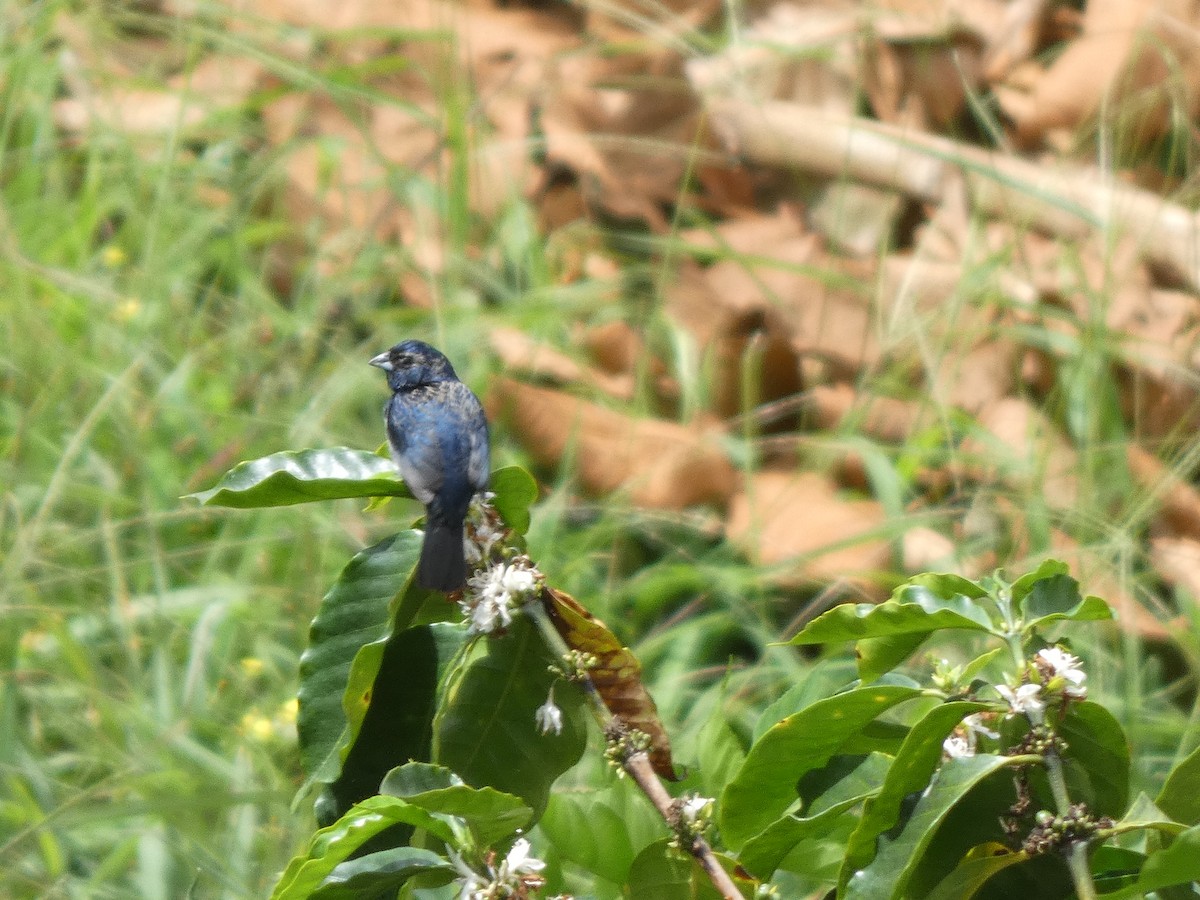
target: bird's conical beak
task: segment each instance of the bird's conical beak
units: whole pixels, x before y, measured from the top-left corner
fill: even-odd
[[[369,362],[370,365],[378,367],[386,371],[391,371],[393,368],[389,358],[389,352],[386,351],[374,357]]]

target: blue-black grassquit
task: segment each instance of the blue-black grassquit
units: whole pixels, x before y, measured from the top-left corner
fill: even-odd
[[[474,493],[487,489],[490,469],[488,425],[478,398],[458,378],[449,360],[439,351],[422,341],[406,340],[370,360],[371,364],[385,370],[393,394],[384,409],[390,452],[407,486],[426,509],[426,530],[417,571],[417,584],[430,590],[453,591],[465,586],[466,570],[463,542],[463,522]]]

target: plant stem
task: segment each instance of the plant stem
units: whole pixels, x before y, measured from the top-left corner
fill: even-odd
[[[674,832],[679,815],[674,799],[670,796],[655,774],[646,751],[636,751],[623,756],[621,762],[622,768],[647,797]],[[696,859],[724,900],[745,900],[729,875],[720,864],[704,837],[697,834],[684,849]],[[538,596],[524,605],[521,609],[533,618],[543,638],[553,653],[560,658],[569,654],[571,649],[556,628],[547,613],[542,597]],[[627,727],[609,710],[591,678],[583,671],[578,680],[606,737],[617,731],[628,731]]]

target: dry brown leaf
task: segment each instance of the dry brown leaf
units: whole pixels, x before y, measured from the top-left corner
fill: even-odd
[[[640,665],[633,653],[623,646],[613,633],[570,595],[548,587],[543,592],[540,599],[556,629],[570,649],[594,656],[595,664],[589,667],[587,673],[608,711],[626,726],[649,736],[651,741],[650,756],[653,768],[659,776],[671,780],[679,779],[672,762],[669,738],[659,716],[653,699],[643,684]]]
[[[1186,98],[1185,115],[1194,115],[1200,95],[1200,33],[1195,29],[1191,0],[1090,0],[1085,10],[1082,35],[1067,46],[1028,94],[1010,90],[997,92],[1002,106],[1016,125],[1017,137],[1027,143],[1037,140],[1054,128],[1076,128],[1104,107],[1119,116],[1125,104],[1130,108],[1122,123],[1122,141],[1152,139],[1169,126],[1170,116],[1177,114],[1180,98]]]
[[[1132,475],[1142,489],[1159,501],[1158,520],[1160,527],[1175,535],[1193,538],[1200,540],[1200,490],[1174,473],[1158,458],[1133,442],[1126,444],[1126,458]]]
[[[923,422],[924,414],[916,403],[879,395],[863,396],[847,383],[829,385],[816,385],[807,392],[807,398],[820,427],[827,430],[839,429],[848,417],[858,431],[884,441],[899,443],[909,438]]]
[[[733,498],[726,530],[731,541],[744,549],[753,560],[765,565],[795,562],[802,579],[821,582],[850,578],[869,578],[891,566],[891,545],[877,534],[887,518],[882,505],[872,499],[844,499],[826,476],[809,472],[762,470],[749,477],[746,488]]]
[[[661,420],[635,419],[559,391],[531,386],[508,378],[495,378],[487,401],[492,417],[505,423],[540,466],[557,467],[569,451],[584,488],[599,495],[627,489],[634,504],[654,508],[678,509],[697,504],[726,504],[736,488],[737,474],[718,441],[719,431],[702,425],[688,426]]]
[[[632,374],[602,372],[581,364],[566,354],[536,340],[518,329],[502,326],[489,331],[489,344],[507,370],[549,379],[562,384],[584,385],[595,388],[618,399],[629,400],[634,396],[635,380]]]
[[[930,572],[961,572],[961,567],[959,563],[956,544],[949,538],[939,532],[924,526],[916,526],[907,530],[902,537],[901,546],[902,563],[904,571],[911,573]]]
[[[1161,536],[1150,539],[1150,560],[1154,569],[1166,582],[1183,591],[1193,604],[1200,600],[1200,540],[1190,537],[1176,537]]]
[[[64,130],[78,134],[100,125],[132,135],[166,135],[178,131],[191,131],[202,125],[215,113],[231,110],[244,102],[263,79],[265,69],[258,61],[246,58],[215,55],[202,60],[191,72],[170,78],[167,90],[92,85],[81,77],[73,81],[76,95],[55,101],[53,111],[55,123]]]
[[[1077,455],[1067,440],[1045,414],[1027,401],[1016,397],[1005,397],[991,403],[978,413],[978,422],[994,440],[985,440],[978,436],[972,436],[963,441],[962,450],[973,462],[977,477],[983,480],[999,480],[1015,486],[1038,489],[1050,507],[1056,509],[1071,509],[1079,491],[1076,477]]]

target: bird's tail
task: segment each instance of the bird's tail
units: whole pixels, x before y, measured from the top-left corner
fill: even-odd
[[[426,589],[449,592],[464,588],[466,581],[466,566],[463,542],[463,527],[461,521],[456,524],[428,521],[416,575],[417,585]]]

